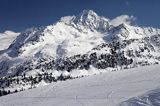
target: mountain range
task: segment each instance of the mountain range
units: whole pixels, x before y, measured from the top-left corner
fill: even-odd
[[[135,24],[133,15],[130,17],[126,15],[120,16],[114,19],[110,19],[102,16],[97,15],[94,11],[90,10],[83,10],[80,14],[73,16],[69,16],[63,17],[57,22],[53,24],[46,26],[35,28],[31,28],[19,33],[9,31],[2,34],[0,34],[0,39],[5,45],[0,48],[0,76],[1,78],[0,83],[0,87],[13,92],[16,89],[21,90],[39,86],[44,85],[44,83],[50,83],[59,80],[63,80],[86,76],[100,73],[108,71],[112,71],[141,66],[156,64],[160,64],[160,29],[149,27],[140,27]],[[4,36],[10,40],[5,40]]]

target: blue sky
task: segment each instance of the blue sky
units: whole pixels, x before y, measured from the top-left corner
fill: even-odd
[[[160,0],[0,0],[0,32],[2,32],[6,30],[21,31],[25,30],[27,28],[34,27],[43,26],[54,23],[55,22],[60,19],[60,17],[68,15],[74,15],[79,14],[82,10],[87,9],[91,9],[95,11],[99,15],[107,17],[111,19],[117,16],[125,14],[130,15],[137,17],[137,24],[141,26],[151,26],[160,28],[160,21],[159,23],[160,17],[159,11],[160,9]]]

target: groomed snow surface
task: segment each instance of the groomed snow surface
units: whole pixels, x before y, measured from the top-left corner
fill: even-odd
[[[160,89],[160,75],[160,65],[152,65],[154,66],[149,66],[131,69],[118,71],[108,72],[98,75],[88,76],[90,77],[85,77],[77,79],[69,80],[63,82],[59,82],[48,85],[41,87],[25,91],[1,97],[0,98],[0,106],[120,106],[160,106]]]

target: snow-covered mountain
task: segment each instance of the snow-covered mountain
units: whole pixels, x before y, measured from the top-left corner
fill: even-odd
[[[104,36],[104,32],[103,34],[102,31],[105,32],[108,30],[109,26],[108,20],[102,17],[98,16],[95,12],[91,11],[86,11],[86,10],[79,14],[80,15],[70,17],[70,16],[65,17],[61,18],[61,20],[56,23],[55,24],[40,28],[35,28],[29,29],[24,32],[22,32],[20,36],[13,42],[8,51],[9,56],[13,57],[17,56],[38,57],[47,56],[55,58],[69,56],[71,56],[79,54],[84,54],[91,50],[94,47],[100,44],[105,42],[102,37]]]
[[[75,16],[69,16],[63,17],[57,22],[51,25],[43,27],[27,29],[26,31],[20,33],[19,35],[6,50],[0,51],[0,77],[7,77],[9,82],[14,80],[13,83],[9,83],[8,86],[6,84],[5,78],[1,79],[1,83],[2,87],[6,87],[13,88],[18,85],[20,86],[20,90],[24,86],[34,85],[37,86],[41,81],[49,82],[71,78],[80,77],[92,74],[99,73],[99,70],[95,69],[119,70],[125,68],[131,68],[144,65],[154,64],[158,64],[160,61],[160,29],[149,27],[139,27],[131,24],[133,23],[127,21],[132,21],[133,15],[132,17],[121,16],[116,18],[111,20],[107,18],[97,15],[94,11],[90,10],[84,10],[83,12]],[[121,17],[123,17],[125,21],[120,22]],[[17,76],[20,80],[20,82],[16,82]],[[94,69],[94,72],[90,72],[89,69]]]
[[[1,42],[0,46],[0,50],[2,50],[7,49],[10,45],[16,38],[19,34],[20,33],[16,33],[12,31],[5,31],[4,33],[0,33],[0,44]]]

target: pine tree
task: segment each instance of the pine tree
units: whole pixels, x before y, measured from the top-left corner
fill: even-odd
[[[0,96],[2,96],[2,91],[0,89]]]
[[[14,93],[18,92],[17,88],[14,92]]]
[[[10,94],[11,93],[9,89],[7,93],[8,94]]]

